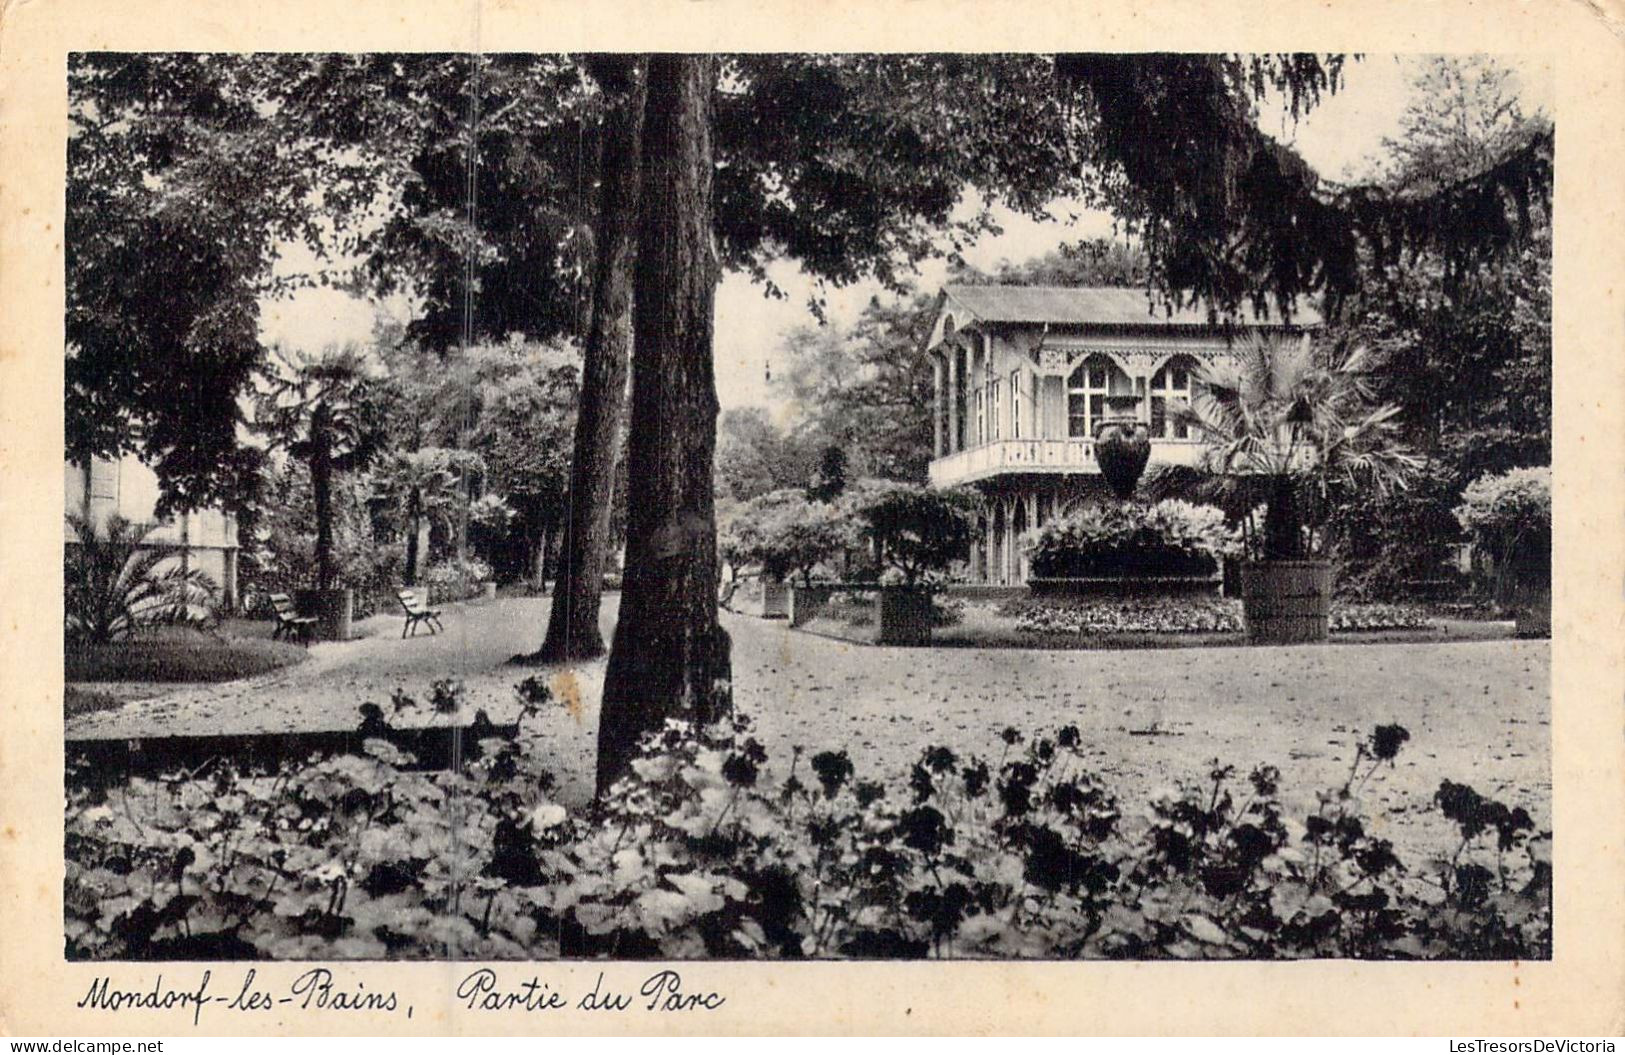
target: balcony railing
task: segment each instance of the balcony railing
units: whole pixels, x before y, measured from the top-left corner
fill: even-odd
[[[970,483],[1004,474],[1027,473],[1047,474],[1096,473],[1100,471],[1094,455],[1094,440],[1087,438],[1033,439],[993,441],[932,460],[928,469],[932,486],[947,486]],[[1203,448],[1202,441],[1153,439],[1150,462],[1193,466],[1199,464]]]

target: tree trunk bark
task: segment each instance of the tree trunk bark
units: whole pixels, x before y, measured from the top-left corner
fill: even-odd
[[[408,530],[406,544],[406,566],[404,575],[405,585],[411,588],[417,584],[419,557],[419,539],[422,513],[420,492],[416,487],[410,490],[408,501]]]
[[[607,56],[593,59],[591,70],[604,89],[619,96],[606,117],[599,169],[601,188],[595,235],[596,251],[591,323],[584,352],[583,379],[575,431],[572,471],[562,547],[545,641],[534,659],[542,663],[595,657],[605,652],[599,624],[603,570],[626,397],[634,259],[636,254],[642,129],[646,92],[645,72],[636,58]]]
[[[311,463],[311,475],[317,527],[316,551],[317,569],[317,588],[325,590],[332,587],[335,571],[333,565],[333,537],[331,487],[332,466],[330,441],[326,433],[328,414],[325,406],[318,406],[313,414],[312,431],[315,440]]]
[[[1273,479],[1265,519],[1264,555],[1268,560],[1293,560],[1302,558],[1303,551],[1295,480],[1288,474],[1283,474]]]
[[[620,609],[604,687],[598,738],[597,788],[601,795],[628,769],[640,737],[674,716],[706,724],[731,708],[729,638],[718,622],[718,574],[713,485],[713,461],[718,407],[713,367],[713,312],[719,267],[713,239],[711,97],[714,86],[714,59],[708,56],[656,55],[649,62],[636,284],[626,563]]]

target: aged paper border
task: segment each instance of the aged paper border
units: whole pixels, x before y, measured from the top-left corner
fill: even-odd
[[[1617,1034],[1625,1030],[1625,752],[1621,721],[1625,572],[1625,336],[1620,291],[1625,269],[1620,172],[1625,165],[1625,7],[1571,0],[1441,0],[1431,3],[1180,0],[1138,5],[1031,0],[635,0],[445,1],[329,0],[220,4],[167,0],[10,0],[0,11],[0,644],[0,1029],[10,1035],[184,1034],[192,1031],[189,1014],[74,1012],[99,967],[62,960],[60,538],[62,200],[65,130],[65,55],[71,50],[646,50],[1343,50],[1372,52],[1487,51],[1544,53],[1555,63],[1558,170],[1555,289],[1557,530],[1553,702],[1556,958],[1550,963],[1442,964],[1309,963],[1287,964],[690,964],[682,970],[690,985],[727,993],[726,1006],[705,1016],[456,1013],[451,993],[466,964],[345,965],[346,979],[410,994],[416,1016],[206,1014],[199,1034],[218,1033],[995,1033]],[[568,991],[585,992],[601,964],[538,965],[538,977]],[[259,965],[260,980],[283,987],[304,965]],[[652,969],[627,964],[607,969],[622,986],[634,986]],[[121,981],[150,983],[158,967],[116,970]],[[165,978],[194,980],[202,968],[175,964]]]

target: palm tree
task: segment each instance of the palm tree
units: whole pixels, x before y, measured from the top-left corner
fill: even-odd
[[[68,636],[100,644],[124,637],[143,626],[185,624],[205,626],[214,614],[218,587],[206,573],[179,562],[180,546],[151,540],[159,525],[149,522],[136,523],[116,514],[108,517],[100,528],[87,518],[70,514],[67,518],[78,545],[65,563],[65,622]]]
[[[353,347],[328,351],[317,360],[307,362],[279,350],[275,353],[285,369],[273,379],[259,403],[259,427],[280,447],[309,465],[316,515],[317,590],[331,590],[335,584],[336,572],[333,550],[332,484],[335,474],[365,469],[382,452],[386,439],[383,418],[360,351]]]
[[[419,532],[425,516],[436,516],[451,524],[450,513],[465,497],[464,479],[483,470],[483,461],[476,453],[436,447],[427,447],[413,452],[397,452],[384,463],[378,479],[381,493],[399,506],[405,519],[407,534],[405,585],[415,585],[419,561]]]
[[[1265,560],[1299,560],[1315,551],[1306,498],[1325,500],[1332,486],[1371,484],[1381,498],[1404,486],[1421,462],[1401,441],[1397,405],[1375,406],[1371,353],[1361,346],[1342,355],[1315,348],[1307,337],[1291,340],[1253,334],[1239,347],[1235,363],[1209,366],[1196,378],[1191,405],[1178,413],[1207,443],[1203,468],[1225,476],[1256,480],[1266,504],[1260,556]]]

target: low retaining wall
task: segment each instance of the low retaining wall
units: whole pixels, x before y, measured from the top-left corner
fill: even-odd
[[[792,586],[786,583],[757,582],[747,585],[739,602],[739,611],[764,618],[787,618],[790,614]]]
[[[791,587],[788,611],[789,626],[794,627],[801,627],[814,618],[828,605],[837,590],[833,587],[822,585],[813,586],[795,586]]]
[[[789,609],[789,622],[792,627],[803,627],[819,617],[838,593],[873,593],[876,599],[874,624],[859,629],[867,632],[852,640],[867,640],[877,644],[906,645],[924,645],[930,643],[934,620],[933,596],[931,590],[896,587],[882,587],[872,583],[822,584],[809,587],[798,586],[792,587]]]
[[[479,757],[478,740],[490,737],[511,738],[517,735],[517,725],[469,724],[458,726],[432,726],[363,731],[359,729],[263,733],[67,739],[64,750],[69,763],[80,762],[89,768],[79,780],[86,783],[111,782],[131,775],[152,776],[182,768],[195,769],[214,759],[228,760],[239,766],[274,772],[282,762],[304,760],[312,755],[361,754],[365,740],[377,736],[416,756],[412,769],[439,770],[450,769],[458,750],[455,733],[461,731],[460,753],[464,762]]]
[[[933,598],[930,590],[898,588],[887,588],[880,591],[877,624],[877,643],[897,645],[926,645],[930,644],[933,625]]]

